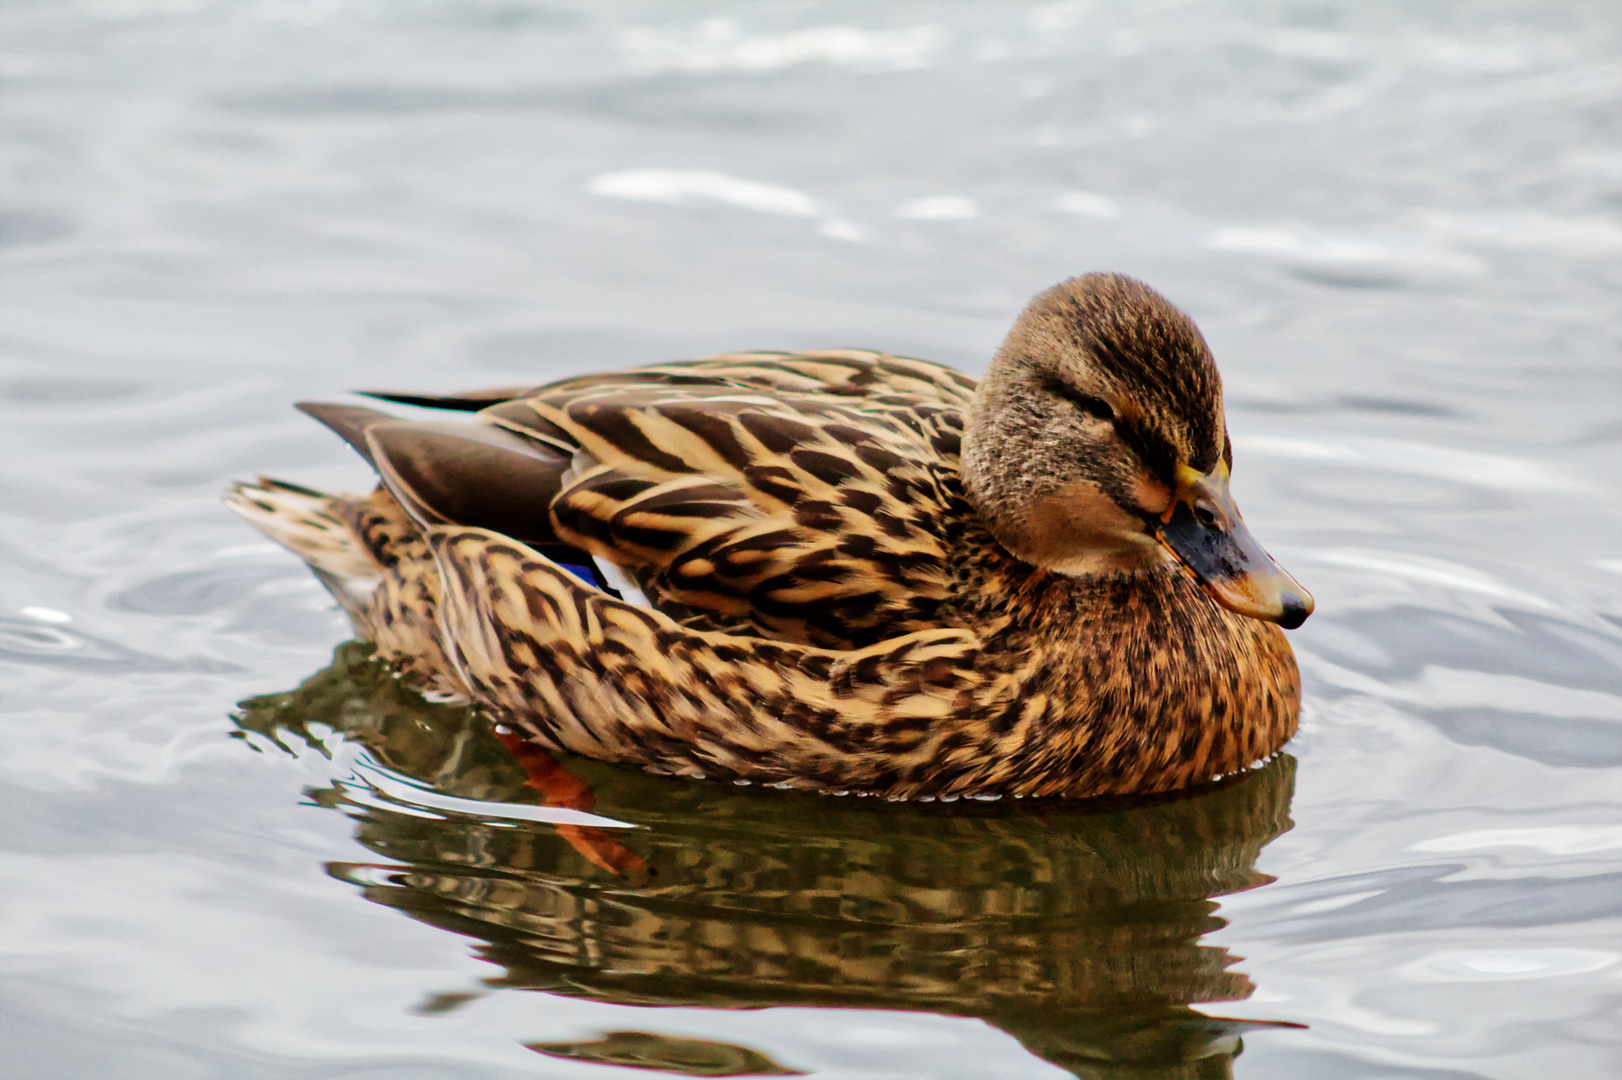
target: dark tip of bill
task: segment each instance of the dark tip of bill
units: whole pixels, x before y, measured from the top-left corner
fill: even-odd
[[[1310,609],[1304,602],[1292,598],[1284,601],[1281,614],[1276,623],[1284,628],[1292,630],[1302,625],[1310,613]]]

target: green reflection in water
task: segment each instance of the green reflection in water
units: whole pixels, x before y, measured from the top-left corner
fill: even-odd
[[[478,954],[506,970],[491,986],[539,990],[621,1004],[750,1008],[780,1005],[905,1009],[985,1019],[1049,1061],[1085,1078],[1229,1078],[1246,1022],[1213,1018],[1188,1006],[1246,998],[1254,988],[1225,949],[1200,944],[1201,936],[1223,925],[1211,898],[1266,883],[1253,865],[1262,847],[1288,828],[1295,761],[1284,754],[1254,775],[1179,797],[1126,801],[897,804],[668,780],[573,758],[568,768],[596,788],[596,813],[641,827],[613,832],[648,868],[634,880],[619,879],[589,862],[551,825],[424,808],[348,782],[309,794],[357,820],[359,841],[390,862],[375,866],[333,865],[333,873],[359,884],[366,898],[483,942]],[[323,725],[366,747],[382,765],[445,796],[534,805],[526,774],[471,708],[426,703],[351,642],[338,648],[333,664],[291,692],[244,701],[238,726],[281,743],[290,735],[318,745]]]
[[[589,1042],[529,1044],[529,1048],[554,1057],[629,1067],[644,1068],[690,1076],[713,1077],[775,1076],[797,1076],[805,1073],[784,1068],[758,1052],[742,1047],[703,1040],[674,1038],[633,1031],[610,1032],[602,1039]]]

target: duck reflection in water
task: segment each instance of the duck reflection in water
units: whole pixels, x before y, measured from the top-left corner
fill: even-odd
[[[479,956],[506,969],[491,987],[538,990],[627,1005],[750,1008],[786,1005],[914,1010],[984,1019],[1079,1078],[1228,1078],[1247,1022],[1210,1017],[1190,1005],[1244,999],[1255,989],[1226,950],[1199,941],[1222,924],[1212,898],[1269,882],[1253,865],[1261,849],[1288,828],[1295,761],[1283,754],[1252,774],[1166,798],[1077,802],[1041,800],[921,805],[687,783],[582,760],[516,757],[473,709],[427,703],[357,642],[339,647],[333,664],[291,692],[244,701],[238,731],[285,744],[289,734],[317,746],[323,726],[362,746],[382,765],[444,796],[498,803],[552,803],[595,812],[638,827],[612,830],[498,818],[495,812],[425,811],[380,788],[362,794],[351,780],[311,794],[316,802],[354,817],[360,841],[388,863],[331,865],[331,873],[360,885],[366,898],[481,941]],[[709,1065],[694,1065],[693,1041],[620,1032],[594,1043],[535,1045],[540,1052],[711,1076],[790,1072],[752,1050],[715,1044]]]

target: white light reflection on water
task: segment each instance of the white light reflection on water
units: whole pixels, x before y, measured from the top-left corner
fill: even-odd
[[[1576,855],[1622,848],[1622,825],[1568,825],[1476,830],[1431,838],[1411,845],[1411,851],[1460,852],[1509,847],[1524,847],[1555,855]]]
[[[341,487],[364,483],[365,468],[287,405],[365,385],[433,389],[505,384],[726,349],[875,345],[979,369],[1026,297],[1068,274],[1105,267],[1142,275],[1196,315],[1224,368],[1240,501],[1255,532],[1320,598],[1319,614],[1295,635],[1309,692],[1288,831],[1268,841],[1255,867],[1278,880],[1219,898],[1226,925],[1198,941],[1243,956],[1252,996],[1219,981],[1205,1012],[1311,1025],[1246,1031],[1237,1077],[1525,1077],[1609,1075],[1619,920],[1622,658],[1616,417],[1622,20],[1604,4],[706,4],[111,0],[0,5],[0,345],[4,710],[0,957],[10,1069],[33,1078],[610,1075],[606,1066],[539,1057],[524,1046],[633,1029],[744,1047],[825,1077],[1054,1077],[1065,1048],[1048,1032],[941,1006],[662,1008],[486,984],[504,912],[534,946],[562,925],[606,927],[577,941],[582,956],[664,915],[718,910],[711,894],[637,908],[641,894],[578,891],[613,916],[565,918],[573,888],[521,873],[516,852],[548,866],[546,812],[494,805],[453,759],[430,761],[442,785],[362,763],[338,727],[318,727],[297,755],[228,734],[234,701],[293,687],[327,663],[346,628],[301,566],[246,532],[216,504],[224,481],[261,472]],[[781,874],[889,841],[859,830],[793,865],[769,820],[687,850],[726,898],[765,902]],[[898,897],[947,920],[967,898],[1017,906],[1033,894],[893,888],[868,865],[839,884],[778,892],[856,907]],[[1052,860],[1071,852],[1004,803],[906,810],[1003,815],[999,843]],[[706,804],[672,781],[671,815],[718,827],[779,793],[728,789]],[[694,937],[760,958],[793,936],[717,918]],[[501,899],[447,930],[418,916],[457,890]],[[609,803],[593,814],[641,826],[662,807]],[[882,964],[868,956],[837,982],[848,994]],[[1127,956],[1058,936],[1047,951]],[[407,724],[390,747],[439,747]],[[939,818],[941,837],[973,832],[968,816]]]
[[[1524,949],[1509,951],[1459,951],[1430,954],[1398,970],[1400,976],[1421,981],[1492,981],[1534,979],[1583,974],[1604,970],[1622,959],[1617,953],[1588,949]]]
[[[644,169],[605,173],[591,180],[585,187],[587,193],[605,197],[681,205],[697,200],[710,200],[757,212],[795,216],[810,216],[816,212],[816,202],[809,195],[793,189],[751,181],[707,171],[655,170]]]

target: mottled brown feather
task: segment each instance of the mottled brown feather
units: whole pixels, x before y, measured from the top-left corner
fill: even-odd
[[[597,463],[565,485],[551,508],[558,538],[625,566],[654,604],[695,628],[728,629],[831,648],[856,648],[938,624],[938,604],[948,596],[943,543],[964,511],[955,467],[962,412],[975,383],[949,368],[877,353],[848,350],[805,355],[741,354],[567,381],[500,408],[493,421],[511,431],[567,437]]]

